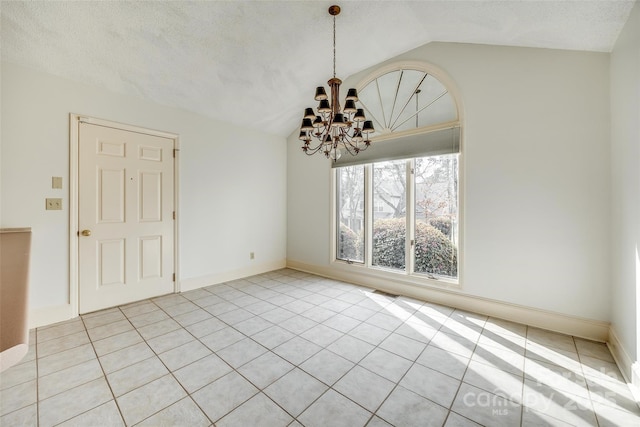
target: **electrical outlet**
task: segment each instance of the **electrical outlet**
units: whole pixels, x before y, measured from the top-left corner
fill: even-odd
[[[60,198],[47,198],[46,201],[46,210],[62,210],[62,199]]]
[[[250,252],[250,258],[252,261],[255,257],[255,256],[254,252]]]

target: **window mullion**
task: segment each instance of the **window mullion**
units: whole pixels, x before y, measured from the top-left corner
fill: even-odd
[[[406,268],[406,274],[411,275],[414,271],[415,235],[415,216],[414,201],[415,197],[414,172],[415,163],[413,159],[406,162],[406,214],[406,248],[405,252]]]
[[[363,259],[366,266],[371,268],[372,264],[372,256],[373,248],[372,250],[373,234],[373,191],[372,168],[372,164],[366,164],[364,171],[364,177],[365,187],[364,191],[365,207],[364,219],[365,223],[364,227],[365,233],[364,242],[365,254]]]
[[[337,169],[331,169],[331,175],[332,193],[330,201],[330,206],[333,213],[331,217],[331,224],[333,232],[333,235],[331,239],[330,250],[330,260],[334,261],[337,260],[339,236],[340,234],[340,225],[341,225],[337,199],[341,190],[340,182],[337,176]]]

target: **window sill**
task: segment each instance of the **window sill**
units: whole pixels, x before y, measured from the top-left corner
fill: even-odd
[[[459,291],[463,288],[459,280],[456,281],[443,278],[432,279],[424,275],[410,275],[403,272],[398,272],[382,268],[370,267],[354,262],[350,263],[340,260],[335,260],[330,263],[330,267],[338,272],[348,274],[348,275],[376,280],[383,280],[395,284],[413,286],[423,288],[446,289],[455,291]]]

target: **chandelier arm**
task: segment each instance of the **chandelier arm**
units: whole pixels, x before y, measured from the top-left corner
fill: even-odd
[[[333,117],[333,115],[331,111],[328,112],[322,113],[322,118],[325,123],[324,126],[325,130],[328,129],[330,129]]]
[[[348,143],[344,145],[347,151],[353,156],[357,155],[359,152],[363,151],[363,148],[362,148],[355,143],[348,142]]]
[[[304,150],[305,154],[310,155],[312,155],[316,153],[321,150],[324,146],[326,144],[320,144],[314,147],[307,147],[307,150]]]
[[[322,140],[325,134],[329,132],[330,126],[330,122],[331,114],[329,113],[319,113],[322,119],[324,124],[320,127],[317,128],[317,132],[312,135],[318,139],[318,140]]]
[[[315,132],[312,131],[311,136],[316,138],[320,140],[320,136],[324,134],[326,130],[327,126],[323,125],[320,127],[314,128]]]
[[[351,137],[348,132],[343,129],[341,132],[341,140],[340,138],[341,143],[348,153],[354,156],[358,154],[361,150],[357,142],[353,141]]]
[[[354,156],[358,154],[354,152],[353,152],[350,150],[345,146],[344,148],[345,148],[344,152],[345,150],[349,155]]]

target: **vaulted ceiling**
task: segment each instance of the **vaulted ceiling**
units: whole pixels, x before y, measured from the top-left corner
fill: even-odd
[[[323,85],[332,74],[332,18],[326,11],[334,1],[131,1],[81,2],[1,1],[2,59],[55,75],[195,112],[216,119],[284,136],[297,128],[304,107],[311,101],[315,86]],[[409,50],[433,41],[457,42],[609,52],[635,3],[627,0],[563,1],[454,1],[344,1],[340,3],[343,12],[337,17],[337,75],[343,78]]]

